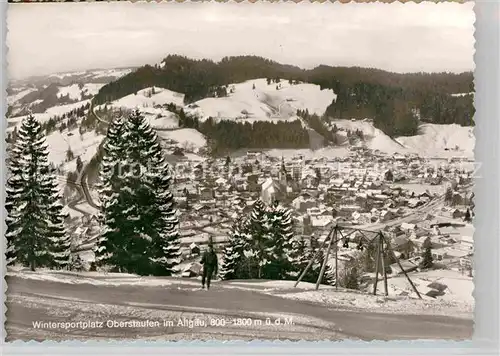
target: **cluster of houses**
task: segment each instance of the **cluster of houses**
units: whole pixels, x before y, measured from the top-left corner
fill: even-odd
[[[407,264],[409,269],[417,266],[423,243],[428,236],[431,240],[435,260],[460,268],[471,268],[472,244],[472,234],[469,223],[464,221],[467,210],[473,208],[472,196],[463,188],[471,183],[471,172],[460,168],[460,162],[442,162],[439,166],[416,156],[387,156],[360,148],[354,148],[350,156],[308,159],[298,155],[288,159],[269,156],[262,152],[252,151],[238,156],[203,160],[191,160],[181,156],[176,156],[172,191],[179,208],[181,241],[186,259],[194,258],[211,237],[217,246],[227,241],[232,224],[240,215],[249,213],[258,198],[268,205],[277,200],[292,210],[296,235],[310,239],[312,235],[320,239],[327,235],[332,226],[340,223],[353,227],[371,225],[382,225],[410,215],[417,211],[428,213],[427,217],[419,214],[413,223],[406,222],[386,228],[394,249]],[[450,187],[453,193],[451,201],[444,200],[445,187]],[[405,184],[425,188],[408,190]],[[424,189],[434,186],[442,190]]]
[[[466,224],[463,220],[467,210],[472,204],[472,196],[461,188],[471,183],[471,172],[462,170],[455,162],[445,162],[438,166],[415,156],[385,156],[357,148],[349,157],[306,159],[299,155],[288,159],[273,157],[261,152],[248,152],[240,156],[200,161],[181,160],[176,164],[173,192],[181,210],[181,225],[184,245],[203,244],[210,236],[220,243],[224,243],[235,218],[249,212],[258,198],[268,205],[277,200],[292,209],[297,235],[323,237],[335,222],[356,226],[371,224],[382,224],[411,214],[438,199],[442,203],[435,206],[446,209],[437,215],[439,219]],[[472,234],[464,235],[463,239],[456,236],[449,238],[448,233],[436,234],[436,228],[427,226],[435,215],[429,215],[429,220],[416,223],[414,230],[403,225],[400,231],[393,231],[395,248],[404,259],[419,255],[419,249],[426,237],[430,236],[433,243],[433,251],[438,261],[454,255],[459,259],[468,259],[471,252],[457,247],[468,243]],[[433,186],[439,183],[442,188],[439,192],[422,189],[418,191],[404,188],[407,181],[416,186]],[[453,190],[453,202],[445,203],[443,197],[446,185]]]

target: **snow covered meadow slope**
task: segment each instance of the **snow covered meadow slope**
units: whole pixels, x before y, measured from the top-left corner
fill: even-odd
[[[376,150],[389,154],[402,153],[400,154],[415,153],[421,156],[430,157],[459,157],[474,158],[475,138],[473,132],[473,127],[465,127],[455,124],[448,125],[430,124],[424,124],[419,127],[419,135],[399,137],[392,139],[380,130],[374,127],[373,122],[369,120],[334,120],[333,123],[339,128],[352,131],[360,130],[364,133],[365,144],[369,149]]]
[[[27,95],[35,91],[36,91],[36,89],[31,87],[21,87],[15,89],[13,94],[7,96],[7,103],[8,105],[12,105],[23,98]]]
[[[157,87],[151,87],[140,90],[136,93],[128,95],[112,102],[111,105],[116,108],[122,108],[133,109],[137,108],[141,109],[154,107],[158,105],[170,104],[171,103],[180,106],[184,106],[184,94]]]
[[[207,142],[206,137],[198,131],[194,129],[185,128],[173,131],[159,131],[158,136],[164,139],[169,139],[178,142],[181,146],[190,150],[197,149],[201,148],[206,146]]]
[[[42,113],[35,113],[34,115],[37,120],[41,123],[48,121],[51,117],[60,116],[66,114],[87,104],[91,101],[89,99],[69,104],[53,106],[54,107],[49,108]],[[19,126],[22,120],[28,116],[23,114],[22,116],[18,116],[7,118],[7,127],[6,131],[11,132],[14,128],[14,126]]]
[[[97,149],[104,137],[103,135],[97,135],[94,131],[86,132],[80,135],[77,128],[74,130],[62,133],[58,131],[53,132],[47,136],[47,142],[49,146],[49,160],[57,166],[64,164],[66,171],[76,171],[76,157],[80,157],[83,163],[88,163],[93,157],[97,151]],[[66,153],[69,149],[73,152],[75,159],[68,162],[66,162]]]
[[[307,110],[311,113],[322,115],[326,109],[336,97],[335,93],[331,90],[321,90],[318,85],[304,83],[291,85],[287,80],[276,83],[267,84],[266,79],[256,79],[228,85],[228,97],[206,98],[189,105],[185,110],[190,113],[196,114],[203,120],[209,117],[233,120],[237,118],[253,121],[258,120],[281,120],[296,119],[296,109]]]
[[[177,115],[167,110],[163,105],[172,104],[182,107],[184,106],[184,94],[157,87],[150,87],[141,90],[136,93],[128,95],[110,103],[110,106],[115,109],[130,110],[139,109],[144,115],[152,127],[161,130],[178,128],[179,124]],[[104,107],[104,105],[100,105],[98,108]]]
[[[76,84],[72,84],[68,86],[59,87],[57,96],[60,98],[68,95],[71,100],[81,100],[85,96],[93,96],[97,94],[100,88],[101,88],[106,84],[102,83],[86,83],[82,85]]]
[[[411,150],[419,152],[423,155],[430,156],[441,156],[447,152],[452,156],[474,157],[475,137],[473,131],[474,127],[465,127],[455,124],[444,125],[432,124],[425,124],[420,127],[421,134],[409,137],[400,137],[396,140]]]
[[[71,79],[78,78],[82,80],[88,80],[86,81],[96,80],[104,78],[118,78],[130,73],[134,69],[130,68],[119,68],[115,69],[100,69],[84,71],[67,72],[51,74],[48,78],[67,79]]]

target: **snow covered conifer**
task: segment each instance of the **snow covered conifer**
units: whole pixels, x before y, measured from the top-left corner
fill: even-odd
[[[270,225],[267,234],[266,248],[267,262],[265,269],[265,277],[269,279],[284,279],[291,268],[290,256],[292,251],[293,224],[291,216],[291,212],[292,211],[275,202],[267,211],[268,220]]]
[[[298,238],[292,240],[291,245],[290,260],[291,268],[288,272],[288,277],[295,279],[299,276],[306,267],[310,260],[308,252],[308,247],[303,237],[301,236]]]
[[[308,256],[304,259],[301,259],[301,262],[307,265],[312,258],[316,257],[312,265],[306,274],[303,278],[303,281],[308,282],[315,283],[320,275],[321,267],[325,257],[323,251],[318,251],[320,245],[317,239],[313,235],[311,238],[310,245],[306,249],[305,255]],[[324,284],[332,284],[334,281],[333,273],[334,275],[334,270],[327,264],[323,278],[321,282]],[[300,272],[302,272],[304,267],[302,267]],[[318,253],[318,255],[315,254]]]
[[[237,221],[232,228],[229,238],[229,244],[225,247],[223,255],[222,264],[220,271],[220,276],[222,280],[236,279],[249,278],[247,269],[245,268],[246,264],[244,253],[245,247],[248,240],[248,236],[245,232],[245,225],[243,221]]]
[[[6,189],[7,230],[6,234],[7,242],[7,263],[28,266],[33,270],[39,267],[60,268],[68,265],[70,258],[70,240],[64,225],[65,216],[63,209],[53,168],[48,163],[48,149],[41,125],[33,116],[29,115],[23,121],[18,133],[18,137],[10,153],[9,172]]]
[[[125,132],[124,121],[121,117],[115,119],[110,123],[104,143],[102,148],[104,152],[100,167],[99,176],[97,187],[99,193],[100,207],[99,219],[103,228],[96,246],[95,253],[97,265],[109,265],[115,267],[119,264],[118,260],[123,260],[124,256],[119,255],[125,253],[123,250],[124,242],[124,236],[120,228],[124,226],[124,217],[122,213],[125,208],[120,192],[123,170],[123,162],[126,156],[125,147],[123,136]]]
[[[432,243],[429,237],[424,241],[423,245],[422,262],[421,260],[420,267],[426,269],[427,269],[432,267],[434,263],[433,261],[432,250]]]
[[[120,169],[108,185],[109,191],[102,191],[104,206],[103,211],[105,228],[99,252],[112,265],[123,271],[145,275],[172,275],[180,261],[180,247],[178,231],[178,219],[173,197],[170,191],[171,173],[156,135],[139,111],[135,110],[124,124],[124,131],[120,138],[123,155],[117,155],[113,164],[118,164]],[[108,155],[113,155],[113,149]],[[113,162],[112,156],[109,160]],[[103,174],[106,177],[106,170]]]
[[[251,241],[250,246],[253,253],[252,265],[251,270],[256,269],[255,273],[259,279],[263,277],[263,266],[267,264],[268,262],[266,258],[266,252],[268,233],[270,226],[265,204],[259,198],[254,204],[250,215],[249,226],[249,232],[251,236]]]

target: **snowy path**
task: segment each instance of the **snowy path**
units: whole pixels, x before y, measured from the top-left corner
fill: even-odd
[[[176,284],[174,279],[168,286],[120,285],[111,286],[103,285],[61,283],[56,281],[38,280],[7,276],[8,289],[7,296],[7,340],[22,339],[42,340],[48,338],[56,340],[81,339],[165,339],[169,340],[188,339],[269,339],[314,340],[356,338],[365,340],[380,339],[466,339],[471,337],[473,321],[437,315],[415,315],[383,314],[341,310],[311,302],[287,299],[262,293],[258,290],[231,288],[229,284],[215,282],[211,291],[200,290],[193,284]],[[108,320],[124,320],[160,321],[160,327],[64,329],[33,329],[34,321],[95,321],[105,322]],[[165,327],[162,320],[177,320],[184,317],[193,320],[205,320],[208,324],[210,319],[224,318],[228,322],[234,318],[250,318],[256,320],[292,318],[294,325],[265,325],[239,326],[227,324],[223,327],[200,326],[191,328],[176,325]],[[155,278],[159,281],[167,279]]]

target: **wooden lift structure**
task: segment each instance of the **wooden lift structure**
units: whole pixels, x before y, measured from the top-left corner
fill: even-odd
[[[335,255],[335,288],[338,289],[338,243],[343,240],[345,245],[349,242],[348,237],[357,232],[361,236],[358,247],[376,244],[375,267],[375,278],[373,290],[373,294],[376,295],[379,278],[379,274],[381,275],[384,283],[384,291],[386,296],[388,296],[387,276],[384,256],[388,251],[396,261],[399,267],[409,282],[412,288],[419,298],[422,299],[421,295],[396,256],[391,246],[388,242],[386,237],[382,231],[373,231],[335,225],[330,231],[328,235],[325,239],[295,283],[295,287],[298,285],[304,276],[311,267],[322,251],[324,252],[324,257],[315,288],[317,291],[323,278],[326,269],[328,258],[332,249]],[[370,239],[367,237],[367,233],[376,235]]]

